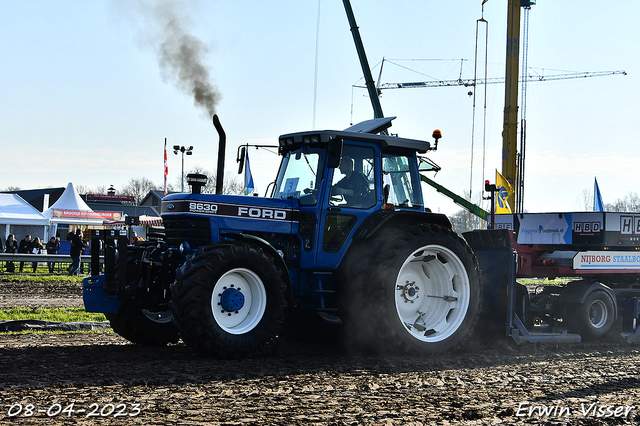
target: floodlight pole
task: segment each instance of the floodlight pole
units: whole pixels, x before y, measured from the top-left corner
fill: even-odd
[[[193,150],[193,146],[189,146],[188,148],[184,146],[176,145],[173,146],[174,154],[178,155],[178,152],[181,152],[182,156],[182,164],[181,185],[181,192],[184,193],[184,157],[185,153],[188,155],[192,155]]]

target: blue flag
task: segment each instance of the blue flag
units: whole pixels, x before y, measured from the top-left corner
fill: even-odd
[[[249,155],[249,151],[248,148],[246,151],[245,162],[244,187],[245,187],[244,195],[250,195],[254,190],[254,183],[251,172],[250,168]]]
[[[604,206],[599,188],[596,177],[595,179],[594,177],[594,204],[593,211],[597,211],[601,212],[605,211]]]

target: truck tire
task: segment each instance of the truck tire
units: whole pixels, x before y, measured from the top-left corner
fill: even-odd
[[[583,303],[575,306],[575,310],[572,310],[568,319],[571,331],[577,332],[586,341],[591,341],[596,340],[604,336],[612,329],[615,319],[614,304],[609,295],[604,290],[594,290],[588,294]]]
[[[105,315],[115,333],[134,343],[147,346],[161,346],[171,343],[177,343],[179,339],[178,331],[172,321],[172,314],[169,310],[160,312],[153,312],[141,308],[135,298],[130,296],[119,296],[118,313]],[[137,263],[140,259],[142,252],[138,251],[129,254],[127,260],[127,275],[129,282],[129,287],[136,288],[142,277]]]
[[[190,256],[182,267],[177,271],[176,280],[171,286],[172,298],[170,305],[182,339],[193,349],[202,355],[223,358],[234,358],[251,356],[261,350],[278,335],[284,319],[286,286],[282,278],[282,273],[272,257],[257,246],[238,241],[215,244],[200,248],[194,255]]]
[[[366,349],[385,352],[420,354],[440,353],[462,345],[469,339],[477,322],[482,298],[478,262],[466,242],[449,229],[437,225],[421,224],[403,230],[397,226],[381,230],[373,239],[360,246],[363,262],[356,266],[357,251],[347,258],[345,265],[347,270],[344,275],[342,295],[347,297],[342,309],[345,317],[346,329],[353,339],[363,343]]]

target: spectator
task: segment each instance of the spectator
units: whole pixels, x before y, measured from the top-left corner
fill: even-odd
[[[70,255],[72,259],[72,268],[69,275],[77,275],[80,267],[80,257],[83,250],[87,247],[87,243],[82,237],[82,231],[78,228],[73,236],[71,240],[71,244]]]
[[[9,234],[6,241],[6,253],[16,253],[16,252],[18,248],[18,244],[13,234]],[[13,262],[7,262],[7,272],[15,272],[15,266]]]
[[[39,237],[35,237],[35,238],[32,242],[31,246],[31,250],[32,254],[42,254],[43,245],[40,240]],[[37,261],[33,262],[32,261],[33,272],[35,273],[37,269],[37,266],[38,262]]]
[[[0,253],[3,253],[4,252],[4,248],[2,243],[2,239],[0,237]],[[8,261],[7,264],[5,265],[8,265]]]
[[[31,238],[30,234],[26,234],[24,239],[20,241],[19,245],[18,246],[18,253],[27,254],[30,252],[31,246]],[[19,269],[21,273],[23,272],[24,262],[22,261],[21,260]]]
[[[60,241],[54,236],[53,235],[49,241],[46,245],[47,254],[57,254],[57,253],[60,249]],[[54,272],[55,264],[55,262],[50,261],[48,264],[49,272],[52,273]]]

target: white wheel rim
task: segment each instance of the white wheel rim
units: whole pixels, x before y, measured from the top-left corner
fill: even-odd
[[[457,255],[447,247],[436,245],[428,245],[415,250],[405,261],[401,267],[395,285],[395,301],[398,316],[404,327],[411,336],[423,342],[433,343],[444,341],[457,331],[463,322],[468,310],[470,301],[470,282],[465,266]]]
[[[143,314],[150,320],[156,323],[165,324],[171,322],[173,317],[171,311],[160,311],[160,312],[145,310],[147,309],[142,309]]]
[[[606,324],[607,320],[607,310],[606,306],[603,301],[599,300],[595,300],[590,306],[589,311],[589,320],[594,328],[601,328]]]
[[[229,271],[222,275],[214,287],[211,300],[211,306],[214,318],[218,325],[226,332],[236,335],[244,334],[255,328],[262,318],[266,309],[266,304],[267,300],[266,291],[263,283],[259,276],[249,269],[241,268],[236,268]],[[244,299],[244,303],[237,310],[229,311],[224,310],[222,306],[222,295],[231,290],[241,294]]]

